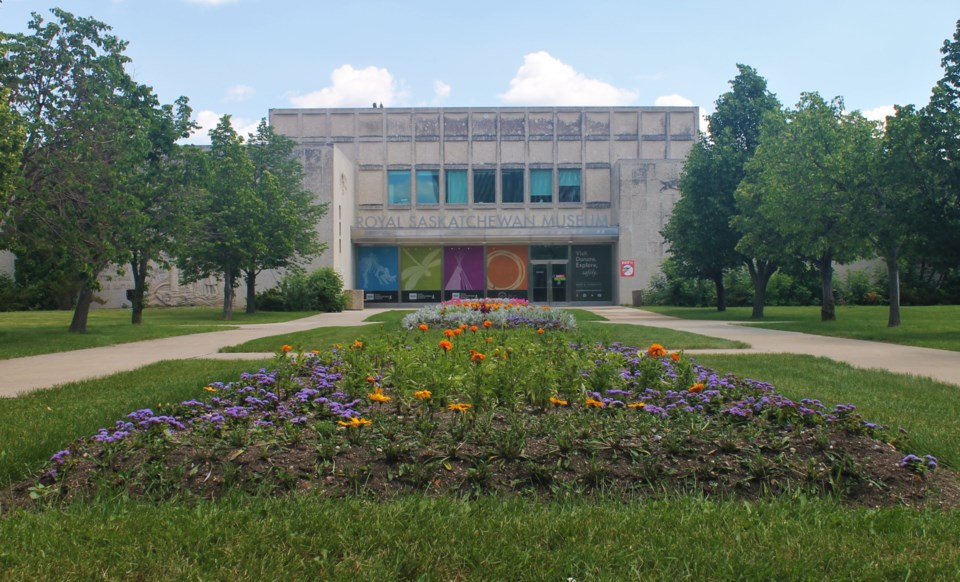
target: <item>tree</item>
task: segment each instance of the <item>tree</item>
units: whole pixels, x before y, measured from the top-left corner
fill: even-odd
[[[254,167],[242,139],[232,127],[229,115],[225,115],[210,133],[211,145],[202,170],[205,197],[201,211],[202,221],[178,258],[184,281],[196,281],[214,274],[222,277],[224,285],[223,318],[228,321],[233,315],[234,291],[243,267],[252,263],[253,257],[265,255],[266,251],[259,224],[266,215],[266,208],[254,189]]]
[[[0,204],[11,197],[15,190],[18,173],[19,163],[24,141],[24,131],[18,115],[9,106],[9,90],[0,90]],[[0,205],[0,233],[2,233],[3,219],[6,213],[4,207]]]
[[[733,194],[744,176],[744,165],[753,155],[759,139],[761,122],[768,112],[780,111],[781,106],[775,95],[768,91],[766,81],[751,67],[738,63],[738,74],[730,83],[732,90],[720,96],[716,102],[715,112],[708,117],[709,132],[694,147],[686,161],[680,181],[681,196],[662,234],[670,244],[670,253],[683,273],[713,281],[716,288],[718,312],[726,309],[723,275],[726,270],[742,263],[748,265],[755,290],[754,317],[762,317],[763,291],[776,268],[774,263],[757,259],[738,250],[737,245],[742,235],[733,227],[732,219],[738,212]]]
[[[256,312],[256,277],[264,269],[283,269],[295,266],[323,251],[325,246],[319,239],[317,224],[327,211],[327,204],[316,204],[312,192],[303,188],[304,171],[301,163],[294,155],[295,141],[277,133],[263,119],[259,124],[255,133],[248,136],[247,149],[254,168],[253,187],[264,208],[264,214],[257,223],[260,242],[251,246],[247,262],[241,267],[246,281],[246,313]]]
[[[133,227],[136,202],[125,187],[143,156],[147,142],[142,102],[148,92],[134,83],[124,70],[126,43],[109,34],[110,27],[93,19],[76,17],[60,9],[51,10],[57,21],[46,23],[35,13],[29,25],[33,33],[8,35],[2,38],[3,60],[0,64],[0,84],[10,89],[10,103],[24,121],[25,141],[19,164],[19,188],[5,197],[4,206],[7,212],[4,227],[11,250],[61,254],[63,262],[80,277],[81,287],[69,331],[85,332],[91,302],[98,287],[97,277],[109,264],[124,261],[126,232]]]
[[[196,126],[190,119],[191,111],[186,98],[180,97],[174,106],[151,103],[147,115],[149,122],[149,150],[140,170],[129,185],[138,202],[137,227],[129,244],[129,262],[134,283],[131,295],[131,322],[136,325],[142,322],[148,274],[152,263],[169,266],[169,258],[175,255],[177,243],[185,239],[199,215],[201,186],[195,149],[177,145],[176,141],[189,135]]]
[[[862,157],[858,152],[872,137],[873,125],[857,113],[844,113],[842,100],[837,98],[828,103],[816,93],[804,93],[795,110],[787,111],[783,119],[770,115],[763,125],[759,144],[753,158],[747,164],[747,176],[740,187],[744,189],[744,198],[758,199],[757,210],[760,219],[776,229],[784,245],[784,252],[811,261],[817,268],[821,277],[821,319],[825,321],[836,319],[833,285],[833,262],[849,262],[863,255],[864,245],[859,233],[851,227],[850,218],[857,210],[857,191],[865,169],[856,161]]]

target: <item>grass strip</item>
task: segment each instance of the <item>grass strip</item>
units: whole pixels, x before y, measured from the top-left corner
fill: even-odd
[[[321,500],[310,498],[219,500],[190,507],[174,504],[155,505],[105,500],[60,511],[15,513],[0,521],[0,570],[7,579],[83,579],[99,577],[150,579],[356,579],[481,580],[526,578],[550,580],[637,579],[950,579],[960,576],[960,514],[905,509],[859,510],[843,508],[828,500],[776,500],[753,503],[706,501],[696,498],[631,503],[597,500],[542,503],[526,499],[483,498],[471,502],[411,495],[383,503],[357,499]]]
[[[882,342],[955,351],[960,351],[960,306],[906,306],[901,308],[902,325],[896,328],[887,328],[888,307],[882,306],[837,306],[837,320],[828,322],[820,321],[820,306],[792,307],[766,307],[764,320],[754,320],[750,318],[751,309],[746,307],[728,308],[724,313],[712,308],[700,308],[649,306],[642,309],[669,316],[687,319],[743,322],[759,327],[820,335]]]
[[[69,333],[68,329],[72,312],[64,311],[8,312],[0,313],[0,359],[6,359],[96,347],[230,329],[237,325],[284,322],[308,316],[314,313],[294,312],[259,312],[250,316],[239,311],[229,323],[221,319],[222,311],[212,308],[165,308],[146,310],[142,324],[135,326],[130,323],[130,311],[123,309],[91,310],[87,333],[81,334]]]

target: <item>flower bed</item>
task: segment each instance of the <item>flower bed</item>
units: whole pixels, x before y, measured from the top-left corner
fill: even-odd
[[[575,319],[567,312],[545,306],[529,305],[527,301],[519,299],[483,299],[481,300],[454,300],[435,305],[424,307],[405,317],[402,322],[402,326],[407,329],[415,329],[421,324],[454,327],[461,325],[480,325],[485,321],[490,321],[496,328],[511,329],[522,327],[542,329],[570,331],[576,327]]]
[[[292,357],[285,345],[278,355],[275,369],[246,374],[236,381],[207,385],[197,397],[165,410],[142,409],[53,455],[49,469],[39,479],[18,485],[11,494],[22,499],[69,499],[120,489],[127,495],[150,498],[214,497],[239,489],[258,495],[289,491],[313,491],[322,495],[391,495],[409,491],[463,494],[502,493],[558,497],[602,492],[633,497],[693,492],[750,498],[772,494],[832,495],[860,504],[923,503],[935,492],[956,493],[956,479],[930,456],[898,452],[908,445],[900,434],[862,419],[852,404],[828,406],[818,401],[787,399],[768,383],[721,374],[656,344],[643,349],[621,345],[571,344],[569,334],[510,332],[482,324],[437,330],[424,323],[409,331]]]

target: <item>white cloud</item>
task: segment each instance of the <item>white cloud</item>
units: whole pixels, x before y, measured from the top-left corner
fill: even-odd
[[[195,145],[208,145],[210,142],[209,132],[215,128],[224,114],[209,110],[202,110],[195,112],[193,119],[200,127],[192,134],[190,138],[183,140],[183,143]],[[260,120],[252,121],[246,118],[231,116],[231,125],[236,132],[246,140],[249,134],[255,132]]]
[[[225,101],[233,102],[244,101],[252,97],[255,92],[254,88],[243,84],[239,84],[229,88],[225,97]]]
[[[305,95],[291,97],[290,101],[297,107],[311,108],[348,107],[366,107],[375,102],[388,106],[395,104],[403,98],[403,94],[398,88],[398,84],[388,70],[372,66],[362,69],[356,69],[348,63],[332,71],[330,77],[333,85]]]
[[[636,92],[618,88],[602,81],[590,79],[543,50],[525,55],[523,64],[510,82],[509,91],[497,96],[503,101],[511,104],[572,106],[581,105],[626,105],[631,103],[638,97]]]
[[[448,84],[444,82],[439,80],[434,80],[434,94],[436,102],[448,98],[453,88]]]
[[[671,94],[657,97],[654,103],[655,106],[677,106],[686,107],[694,105],[692,101],[678,94]]]
[[[864,117],[871,120],[885,122],[887,117],[896,115],[895,107],[892,105],[883,105],[867,110],[863,110],[862,113]]]

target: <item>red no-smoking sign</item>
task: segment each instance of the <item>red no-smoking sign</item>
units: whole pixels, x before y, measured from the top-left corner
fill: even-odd
[[[635,260],[620,260],[620,277],[635,277]]]

